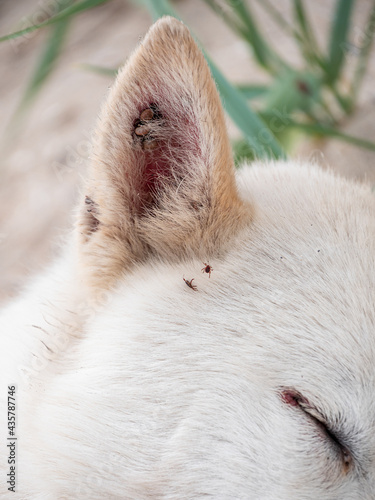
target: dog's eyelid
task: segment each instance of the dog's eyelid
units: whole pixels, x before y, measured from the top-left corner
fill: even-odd
[[[299,406],[304,412],[310,416],[320,424],[323,426],[326,432],[331,439],[342,448],[347,448],[342,442],[341,436],[339,436],[340,433],[330,424],[328,418],[326,417],[318,410],[315,407],[301,403]]]
[[[327,418],[323,416],[321,412],[319,411],[314,407],[301,401],[299,404],[300,408],[301,408],[307,413],[324,425],[328,427],[328,423]]]
[[[321,423],[329,428],[332,428],[329,424],[329,420],[324,414],[324,413],[315,406],[305,397],[298,391],[294,389],[283,389],[281,392],[281,397],[284,402],[292,406],[298,407],[302,409],[306,413]]]
[[[302,411],[310,417],[323,428],[327,436],[334,444],[340,448],[343,461],[346,469],[348,469],[352,462],[352,454],[349,448],[346,444],[347,440],[343,439],[341,432],[334,428],[327,417],[323,413],[310,403],[308,399],[303,396],[297,391],[293,389],[284,389],[281,393],[281,397],[284,402],[292,406],[300,408]]]

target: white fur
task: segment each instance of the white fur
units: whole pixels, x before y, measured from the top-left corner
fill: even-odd
[[[6,385],[17,384],[18,452],[17,493],[8,497],[20,499],[180,499],[199,498],[255,500],[373,500],[375,493],[375,318],[374,310],[375,202],[370,189],[352,184],[314,167],[291,163],[245,167],[237,177],[241,196],[255,205],[254,223],[239,233],[224,257],[210,261],[213,268],[211,278],[201,272],[203,262],[189,259],[173,265],[152,259],[122,276],[115,290],[87,300],[76,281],[74,254],[64,259],[21,300],[4,311],[0,319],[1,341],[0,430],[4,450]],[[302,410],[282,403],[279,393],[282,387],[295,387],[346,434],[353,457],[352,467],[346,474],[332,445]],[[1,498],[8,498],[4,478],[7,464],[1,459]],[[181,278],[193,279],[199,290],[193,292]]]

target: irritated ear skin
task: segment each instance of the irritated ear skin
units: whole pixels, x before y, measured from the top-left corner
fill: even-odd
[[[79,249],[85,276],[90,286],[99,287],[111,286],[118,275],[131,267],[134,262],[146,260],[154,255],[172,262],[187,256],[196,256],[206,260],[223,252],[236,232],[251,220],[251,208],[239,199],[236,189],[232,156],[219,97],[205,60],[186,27],[174,18],[163,18],[153,25],[145,38],[119,74],[101,114],[96,133],[93,156],[79,214],[77,227],[80,236]]]

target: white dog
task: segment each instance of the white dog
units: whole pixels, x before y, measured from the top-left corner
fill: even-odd
[[[119,75],[102,113],[94,146],[94,153],[78,216],[75,237],[62,260],[1,315],[1,498],[53,500],[72,499],[178,500],[199,498],[257,500],[373,500],[375,496],[375,200],[371,191],[313,167],[290,162],[244,167],[236,179],[220,101],[204,59],[185,26],[173,19],[165,18],[155,24]]]

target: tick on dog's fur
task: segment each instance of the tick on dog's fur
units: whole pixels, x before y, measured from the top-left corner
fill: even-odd
[[[200,270],[204,273],[210,274],[209,275],[209,279],[211,275],[211,273],[213,270],[212,266],[210,264],[206,263],[204,263],[204,267]]]
[[[192,283],[194,279],[193,277],[191,280],[188,280],[183,277],[184,282],[185,282],[188,287],[195,291],[197,291],[197,286]]]

